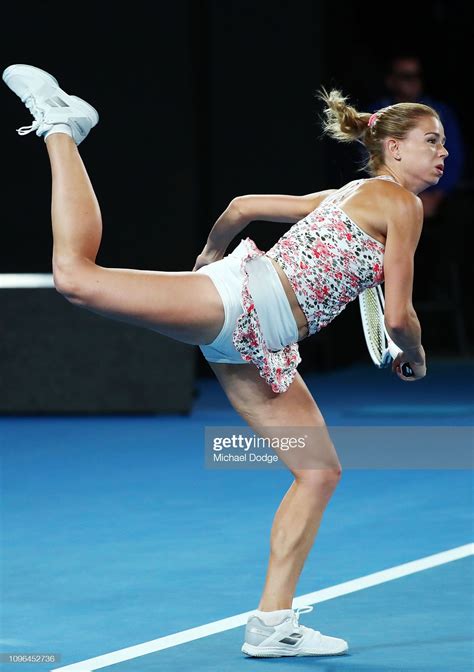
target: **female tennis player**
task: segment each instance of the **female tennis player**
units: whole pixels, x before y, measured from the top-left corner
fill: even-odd
[[[414,255],[422,228],[423,212],[419,193],[439,181],[447,154],[443,129],[436,111],[422,104],[399,103],[372,114],[357,112],[337,90],[319,94],[326,105],[325,131],[338,141],[362,141],[369,152],[369,178],[355,180],[344,186],[303,196],[252,195],[235,198],[215,223],[192,272],[163,272],[109,268],[95,264],[103,230],[99,205],[77,147],[98,122],[98,114],[88,103],[63,91],[51,75],[29,65],[12,65],[3,72],[4,82],[21,98],[35,119],[32,125],[18,129],[19,135],[33,132],[44,138],[52,169],[53,274],[56,289],[71,303],[104,316],[138,325],[192,345],[199,345],[235,409],[260,436],[297,435],[299,427],[317,429],[300,465],[293,462],[289,451],[278,451],[295,478],[276,513],[271,533],[271,550],[265,585],[258,609],[249,617],[242,651],[249,656],[266,657],[336,655],[348,650],[347,642],[299,625],[299,614],[312,608],[292,609],[296,585],[327,504],[341,476],[341,466],[321,413],[298,371],[298,341],[322,329],[365,289],[385,281],[385,320],[389,335],[402,351],[392,365],[398,376],[408,382],[425,377],[426,367],[419,322],[412,305]],[[233,252],[225,257],[227,246],[253,220],[270,220],[294,225],[265,254],[247,237]],[[415,375],[405,379],[400,363],[408,361]]]

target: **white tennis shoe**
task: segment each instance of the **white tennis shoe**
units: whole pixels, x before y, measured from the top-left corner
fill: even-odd
[[[313,610],[312,606],[297,609],[289,616],[279,624],[273,626],[269,626],[256,616],[250,616],[246,627],[245,640],[241,650],[245,655],[252,657],[318,656],[341,655],[348,651],[348,643],[342,639],[326,636],[317,631],[299,624],[299,615]]]
[[[17,129],[18,134],[25,135],[36,130],[36,135],[42,136],[50,130],[54,124],[67,124],[71,130],[73,139],[77,145],[84,140],[90,131],[98,122],[99,116],[96,110],[85,101],[75,96],[66,94],[60,87],[56,79],[45,71],[30,65],[16,64],[6,68],[3,73],[3,80],[11,90],[19,96],[31,113],[35,120],[30,126],[25,126]]]

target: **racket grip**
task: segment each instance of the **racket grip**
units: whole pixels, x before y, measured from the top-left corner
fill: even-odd
[[[388,348],[389,352],[393,360],[402,352],[394,342],[388,339],[388,343],[389,347]],[[401,366],[401,371],[406,378],[415,376],[413,370],[409,364],[405,362]]]

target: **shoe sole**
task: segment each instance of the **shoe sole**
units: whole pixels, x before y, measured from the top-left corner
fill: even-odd
[[[271,658],[276,657],[301,657],[305,656],[309,657],[326,656],[331,656],[344,655],[348,650],[348,648],[336,653],[328,653],[330,652],[320,653],[305,652],[297,653],[288,650],[286,651],[279,648],[267,648],[263,649],[246,643],[242,646],[241,650],[244,654],[250,657],[267,657]]]
[[[99,115],[96,109],[86,101],[76,96],[67,94],[66,92],[61,89],[57,80],[49,73],[37,67],[25,64],[15,64],[8,67],[4,70],[2,77],[3,81],[8,85],[8,80],[12,74],[20,68],[26,67],[27,68],[35,71],[45,76],[64,94],[69,98],[72,99],[78,103],[82,113],[91,118],[93,121],[92,128],[99,122]]]

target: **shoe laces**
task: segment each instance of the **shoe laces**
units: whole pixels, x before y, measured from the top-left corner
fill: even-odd
[[[302,631],[309,630],[304,626],[300,625],[299,620],[300,615],[304,613],[308,613],[313,611],[313,606],[309,606],[309,605],[298,608],[294,611],[293,622],[293,626],[297,632]],[[319,631],[315,631],[315,634],[319,634]]]
[[[24,102],[25,105],[30,111],[35,120],[30,126],[23,126],[16,130],[19,135],[25,135],[34,131],[37,130],[43,121],[44,117],[44,112],[38,108],[35,98],[33,96],[29,96]]]

